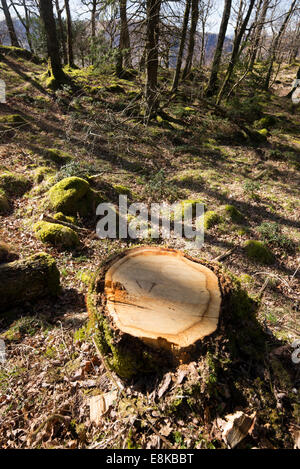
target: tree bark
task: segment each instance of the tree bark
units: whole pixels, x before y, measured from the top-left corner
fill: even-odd
[[[258,24],[255,29],[254,31],[254,35],[253,48],[250,60],[249,67],[249,71],[252,71],[257,55],[259,48],[261,37],[262,32],[266,18],[268,7],[269,9],[270,0],[264,0],[260,14],[258,17]]]
[[[63,59],[63,63],[66,65],[68,62],[68,58],[66,44],[64,31],[64,27],[62,17],[62,10],[59,5],[59,0],[55,0],[56,11],[58,20],[58,33],[59,39],[62,49]]]
[[[130,47],[130,38],[128,26],[127,15],[127,0],[119,0],[120,16],[120,43],[119,47],[122,55],[122,67],[128,68],[132,68],[131,56]]]
[[[223,300],[230,289],[221,269],[217,264],[192,258],[182,252],[171,249],[152,247],[139,248],[126,250],[122,253],[104,262],[96,274],[90,287],[87,302],[92,328],[95,332],[95,337],[101,351],[106,357],[109,366],[123,378],[128,378],[135,374],[158,370],[166,366],[171,366],[180,362],[190,360],[196,348],[196,344],[202,341],[204,337],[211,335],[217,328]]]
[[[186,0],[186,4],[185,9],[183,21],[182,28],[180,43],[177,59],[176,67],[171,91],[174,92],[176,91],[178,87],[181,69],[184,49],[186,40],[187,30],[190,12],[191,4],[191,0]]]
[[[65,5],[67,22],[67,46],[68,64],[70,67],[74,67],[74,62],[73,45],[73,41],[72,22],[71,13],[69,4],[69,0],[63,0],[65,1]]]
[[[240,45],[243,37],[253,9],[256,0],[250,0],[250,1],[246,15],[243,21],[239,30],[236,35],[234,43],[231,58],[227,70],[224,82],[219,92],[216,104],[220,104],[222,98],[225,92],[234,70],[239,53]]]
[[[149,119],[153,113],[155,113],[158,105],[157,86],[158,62],[159,27],[160,14],[161,0],[147,0],[147,11],[146,44],[146,83],[145,87],[146,109],[146,118]]]
[[[20,47],[13,23],[6,0],[1,0],[1,3],[5,18],[11,42],[12,47]]]
[[[206,96],[209,97],[213,96],[217,90],[217,83],[222,54],[222,51],[227,29],[229,19],[231,11],[231,0],[225,0],[222,19],[220,27],[216,49],[214,56],[210,77],[208,86],[206,90]]]
[[[0,265],[0,310],[4,310],[26,302],[38,299],[46,295],[56,295],[59,291],[59,273],[54,260],[50,255],[43,253],[39,253],[28,258],[12,262],[6,263]]]
[[[199,0],[192,0],[191,9],[191,24],[189,40],[187,57],[185,66],[182,75],[182,79],[185,79],[188,75],[190,73],[193,61],[193,57],[195,44],[195,38],[197,27],[199,16]]]
[[[52,0],[40,0],[40,12],[43,23],[44,24],[47,42],[47,50],[50,63],[50,72],[53,76],[58,85],[64,81],[66,77],[62,69],[61,59],[59,52],[59,46],[57,38],[55,19],[54,18]]]

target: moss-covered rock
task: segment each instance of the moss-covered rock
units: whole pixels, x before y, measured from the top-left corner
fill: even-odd
[[[20,174],[7,171],[0,173],[0,187],[7,195],[19,197],[23,195],[26,191],[30,189],[31,183],[29,179],[24,176]]]
[[[76,218],[72,216],[68,216],[63,214],[62,212],[59,212],[55,214],[54,213],[53,218],[59,221],[61,221],[69,223],[76,224]]]
[[[38,253],[27,258],[11,262],[0,264],[0,310],[4,310],[47,295],[57,295],[60,290],[60,275],[54,259],[49,255],[45,253]]]
[[[247,240],[244,246],[248,258],[258,262],[262,264],[272,264],[274,261],[274,257],[272,253],[264,243],[259,241],[253,240]]]
[[[265,128],[262,129],[257,132],[261,135],[261,136],[266,137],[269,135],[269,131]]]
[[[241,224],[245,221],[244,217],[240,211],[235,207],[232,205],[225,205],[224,207],[224,211],[226,215],[230,218],[232,222],[237,224]]]
[[[33,176],[34,180],[35,183],[39,184],[45,180],[48,177],[52,175],[53,175],[53,171],[51,168],[44,166],[43,166],[34,170]]]
[[[34,230],[37,237],[39,239],[44,243],[46,243],[63,248],[67,249],[71,249],[77,247],[80,242],[78,236],[76,232],[70,228],[59,224],[52,223],[41,221],[34,225]]]
[[[205,229],[209,229],[216,225],[220,224],[222,222],[222,218],[217,212],[213,211],[207,211],[204,216],[204,227]]]
[[[117,193],[117,194],[126,195],[129,197],[132,195],[131,189],[129,187],[121,185],[114,185],[113,188]]]
[[[87,181],[81,178],[75,177],[70,177],[62,180],[55,184],[49,191],[49,199],[51,208],[58,212],[61,212],[66,215],[75,215],[78,213],[84,217],[95,211],[98,204],[103,200],[100,194],[96,191],[92,189]]]
[[[10,207],[8,199],[4,190],[0,188],[0,214],[4,214],[8,212]]]

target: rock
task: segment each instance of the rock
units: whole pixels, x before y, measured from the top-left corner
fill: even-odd
[[[68,249],[74,248],[80,244],[78,235],[75,231],[68,227],[58,224],[41,221],[34,224],[34,230],[37,237],[39,239],[44,243],[46,243],[63,248]]]
[[[62,180],[55,184],[49,191],[49,199],[51,208],[57,212],[61,212],[66,215],[75,215],[78,213],[82,216],[86,216],[90,213],[96,213],[96,206],[101,202],[101,197],[99,193],[91,189],[89,183],[84,179],[76,177],[70,177]]]
[[[26,177],[20,174],[7,171],[0,173],[0,189],[10,196],[14,196],[19,197],[23,195],[26,191],[30,189],[32,183]]]
[[[26,302],[40,298],[46,295],[57,295],[60,290],[60,276],[54,260],[51,256],[45,253],[40,253],[24,259],[11,262],[0,265],[0,310],[4,310]]]

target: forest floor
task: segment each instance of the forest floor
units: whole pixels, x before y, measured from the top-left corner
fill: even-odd
[[[186,250],[193,256],[211,260],[233,249],[222,263],[235,274],[251,295],[261,297],[258,320],[266,332],[282,342],[276,353],[290,353],[292,342],[299,337],[300,217],[300,110],[283,96],[290,90],[298,65],[282,68],[271,93],[253,91],[239,96],[220,108],[201,98],[201,92],[192,81],[163,107],[166,114],[146,126],[137,111],[140,89],[139,79],[123,80],[88,69],[69,72],[77,86],[75,91],[68,87],[54,93],[45,88],[43,78],[45,66],[7,55],[0,59],[0,76],[7,84],[7,104],[0,104],[0,170],[19,173],[30,179],[32,186],[22,197],[12,197],[10,213],[0,216],[0,240],[12,246],[20,258],[42,251],[53,255],[60,271],[62,291],[56,300],[42,299],[32,304],[24,304],[0,316],[0,332],[6,348],[6,359],[0,366],[0,448],[215,448],[226,447],[217,424],[218,417],[240,409],[249,414],[260,411],[253,396],[239,406],[227,390],[220,399],[217,417],[208,408],[201,417],[190,402],[182,411],[182,382],[186,393],[199,379],[196,362],[175,371],[153,379],[150,391],[143,380],[126,383],[120,393],[120,382],[112,381],[92,342],[84,340],[84,327],[88,317],[85,304],[88,280],[101,260],[118,249],[145,243],[145,240],[101,240],[95,235],[96,215],[76,222],[87,230],[80,232],[80,246],[71,252],[44,243],[36,238],[33,227],[42,215],[51,214],[45,202],[52,183],[69,176],[93,176],[93,188],[105,192],[107,199],[116,204],[120,193],[126,193],[130,202],[172,202],[184,200],[202,200],[208,210],[218,213],[220,221],[206,230],[202,250],[190,249],[184,240],[159,240],[159,244]],[[277,390],[278,415],[274,416],[279,434],[265,415],[259,420],[258,433],[247,437],[239,446],[267,448],[293,447],[299,427],[299,418],[288,416],[278,396],[282,390]],[[271,265],[262,265],[247,255],[244,245],[247,240],[262,240],[275,258]],[[90,398],[101,394],[111,404],[96,426],[90,420]],[[293,380],[288,391],[299,397],[299,370],[289,357]],[[2,125],[1,118],[13,115],[22,116],[18,123]],[[239,210],[239,216],[232,220],[224,208],[229,205]],[[256,141],[245,134],[245,128],[262,132]],[[170,75],[161,70],[161,80],[167,86]],[[57,162],[49,160],[49,149],[55,149]],[[65,153],[71,157],[71,163],[63,163]]]

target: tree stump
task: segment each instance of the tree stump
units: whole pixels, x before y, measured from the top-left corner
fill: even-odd
[[[22,304],[27,301],[35,300],[46,295],[55,295],[59,292],[60,276],[55,261],[50,255],[44,253],[40,253],[24,259],[6,263],[0,265],[0,310],[2,310]]]
[[[95,275],[89,289],[87,304],[91,320],[91,329],[95,334],[95,338],[101,351],[106,357],[108,365],[122,377],[128,378],[137,373],[153,371],[187,361],[192,357],[197,345],[216,331],[220,314],[227,308],[232,281],[222,270],[220,264],[192,258],[180,251],[149,246],[127,250],[103,263]]]

